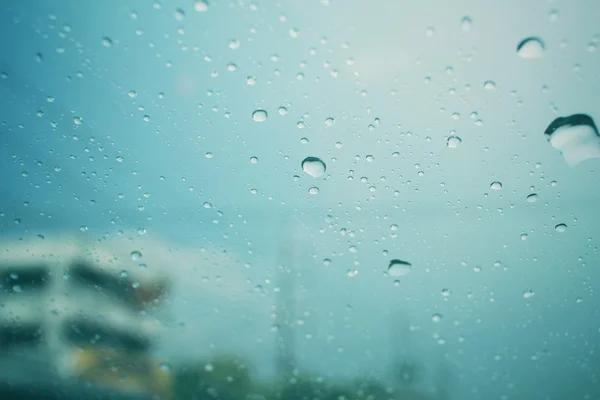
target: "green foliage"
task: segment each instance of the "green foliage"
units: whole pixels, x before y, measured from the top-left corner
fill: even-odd
[[[227,356],[223,356],[205,363],[201,362],[188,363],[181,366],[176,369],[175,374],[174,391],[175,399],[188,400],[214,399],[223,400],[241,400],[251,397],[255,385],[252,379],[249,364],[242,360]]]

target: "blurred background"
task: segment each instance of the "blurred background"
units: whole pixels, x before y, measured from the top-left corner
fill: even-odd
[[[596,287],[600,279],[599,157],[600,29],[600,3],[596,0],[425,0],[421,1],[363,0],[105,0],[101,2],[66,0],[3,0],[0,5],[0,302],[0,399],[397,399],[600,399],[600,301]]]

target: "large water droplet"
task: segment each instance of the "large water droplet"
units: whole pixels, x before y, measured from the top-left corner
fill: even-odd
[[[534,203],[537,202],[538,198],[538,195],[536,193],[532,193],[526,197],[526,201],[530,203]]]
[[[130,254],[132,260],[136,261],[140,259],[141,259],[142,255],[143,254],[139,251],[135,250],[136,251],[132,251]]]
[[[555,227],[556,232],[561,233],[563,233],[567,231],[567,225],[563,223],[559,223],[561,224],[557,224]]]
[[[489,90],[494,90],[496,87],[496,83],[493,81],[489,80],[484,82],[484,90],[491,91]]]
[[[412,266],[409,262],[403,261],[398,259],[394,259],[390,261],[388,268],[388,274],[393,277],[398,277],[406,275],[411,272]]]
[[[545,48],[544,42],[539,38],[535,37],[527,37],[520,42],[517,47],[517,54],[521,57],[525,59],[531,59],[538,58],[542,57],[544,52]]]
[[[496,181],[491,183],[490,188],[494,190],[498,190],[502,189],[502,183],[498,181]]]
[[[458,148],[462,141],[460,137],[456,136],[452,135],[454,136],[449,136],[447,140],[447,147],[450,148]]]
[[[307,157],[302,161],[301,166],[304,172],[316,178],[321,176],[325,173],[326,169],[326,164],[320,159],[316,157]]]
[[[570,166],[574,166],[588,159],[596,158],[600,158],[600,136],[593,119],[588,114],[575,114],[565,117],[558,117],[548,126],[544,132],[552,147],[560,151],[564,159]]]
[[[268,116],[268,115],[267,111],[260,109],[253,111],[252,117],[253,121],[258,122],[264,122],[267,120]]]

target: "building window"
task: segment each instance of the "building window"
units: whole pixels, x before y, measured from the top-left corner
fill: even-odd
[[[92,345],[102,348],[117,348],[134,351],[147,351],[150,347],[150,341],[142,336],[122,331],[106,326],[101,325],[85,319],[73,319],[65,322],[63,332],[65,339],[72,343],[84,346]]]
[[[12,267],[0,273],[0,284],[2,289],[1,292],[8,293],[17,293],[35,290],[41,290],[47,286],[49,279],[49,272],[47,268],[43,266],[36,266],[26,265],[28,266]]]

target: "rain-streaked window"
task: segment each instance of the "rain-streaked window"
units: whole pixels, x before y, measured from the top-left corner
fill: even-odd
[[[305,400],[600,399],[599,245],[600,89],[600,2],[596,0],[371,0],[28,0],[3,0],[0,21],[0,398],[214,400]]]

